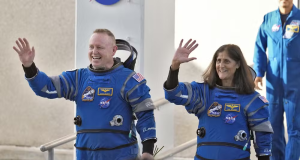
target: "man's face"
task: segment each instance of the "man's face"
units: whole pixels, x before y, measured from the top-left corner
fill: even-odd
[[[104,33],[93,33],[90,39],[89,44],[89,50],[88,54],[90,62],[92,65],[94,69],[104,68],[107,69],[111,68],[114,62],[113,60],[113,56],[114,56],[117,49],[117,47],[113,41],[113,38]]]
[[[279,0],[279,6],[283,8],[289,8],[293,6],[293,0]]]

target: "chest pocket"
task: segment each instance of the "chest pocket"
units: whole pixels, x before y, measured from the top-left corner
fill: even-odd
[[[89,79],[88,83],[91,84],[111,84],[112,82],[111,76],[90,76]]]
[[[272,28],[272,25],[268,25],[266,28],[267,40],[268,52],[268,56],[271,61],[274,58],[272,57],[277,57],[279,48],[280,48],[279,45],[280,45],[279,42],[282,38],[282,27],[280,26],[278,26],[278,30],[271,29],[274,28],[274,24]]]
[[[285,31],[284,38],[288,39],[289,41],[293,41],[299,34],[299,25],[287,24],[289,25],[286,25]]]
[[[238,96],[235,94],[227,93],[217,92],[219,93],[215,93],[215,98],[214,96],[215,101],[221,101],[236,102],[238,100]]]
[[[286,26],[284,38],[285,38],[287,51],[286,53],[287,55],[287,61],[300,61],[300,57],[299,53],[300,49],[300,45],[299,26],[298,24],[293,24],[293,20],[292,23],[291,23],[287,25]]]

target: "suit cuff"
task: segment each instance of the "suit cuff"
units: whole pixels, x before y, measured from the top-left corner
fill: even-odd
[[[36,68],[34,61],[30,67],[26,67],[22,64],[23,69],[25,73],[25,77],[29,79],[35,77],[37,75],[38,71],[37,66]]]
[[[258,156],[258,160],[270,160],[270,156]]]
[[[153,155],[154,145],[154,144],[156,141],[156,139],[150,139],[148,140],[147,140],[143,142],[142,141],[143,146],[143,150],[142,153],[144,153],[145,152],[150,154]]]

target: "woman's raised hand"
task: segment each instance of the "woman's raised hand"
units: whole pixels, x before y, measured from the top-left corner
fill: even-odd
[[[172,61],[172,67],[171,65],[172,70],[174,70],[178,69],[181,63],[185,63],[196,59],[196,57],[191,57],[189,58],[190,53],[195,50],[198,46],[198,44],[196,44],[196,40],[192,41],[192,39],[186,42],[184,46],[182,46],[183,40],[183,38],[180,42],[178,49],[176,51]]]

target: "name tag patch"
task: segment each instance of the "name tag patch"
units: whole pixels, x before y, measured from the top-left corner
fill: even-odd
[[[225,106],[224,111],[229,111],[240,112],[240,104],[230,104],[226,103]]]
[[[113,94],[113,88],[98,88],[98,95],[101,96],[112,96]]]
[[[291,32],[298,33],[299,31],[299,26],[291,25],[287,25],[286,28],[287,33],[288,31]]]

